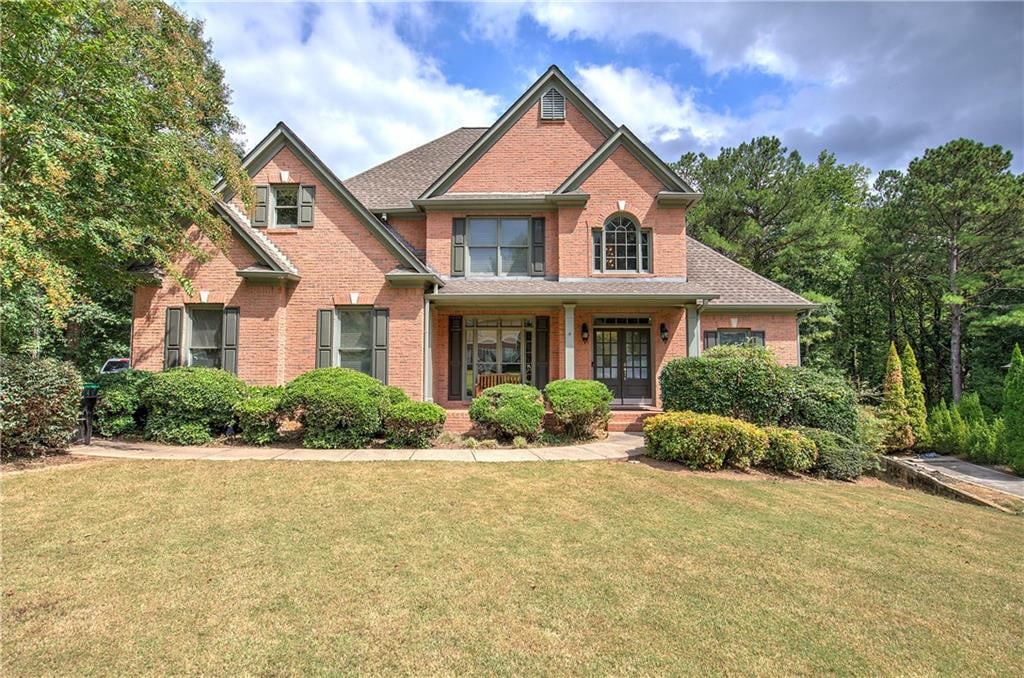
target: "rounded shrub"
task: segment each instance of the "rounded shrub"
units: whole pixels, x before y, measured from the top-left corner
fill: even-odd
[[[852,440],[844,436],[825,430],[806,427],[799,430],[802,434],[813,441],[818,451],[818,457],[814,467],[814,471],[827,478],[838,480],[854,480],[862,475],[868,466],[868,457],[860,446]]]
[[[368,375],[346,368],[318,368],[298,376],[285,387],[282,407],[298,419],[303,427],[303,446],[310,448],[364,448],[380,430],[387,397],[386,385]]]
[[[440,434],[443,429],[446,417],[445,410],[437,404],[407,400],[390,406],[384,425],[386,445],[393,448],[427,448],[432,440]]]
[[[82,379],[71,364],[49,359],[36,359],[19,356],[2,356],[0,360],[0,435],[4,457],[31,456],[64,451],[74,439],[77,431],[82,391]]]
[[[274,442],[278,439],[278,429],[283,418],[282,403],[284,392],[283,387],[251,387],[244,398],[235,405],[234,412],[241,430],[240,435],[245,442],[252,445],[264,445]]]
[[[768,449],[761,464],[776,471],[789,472],[796,472],[805,471],[813,467],[817,458],[817,447],[813,441],[796,430],[779,427],[769,426],[763,429],[768,437]]]
[[[115,436],[140,430],[145,425],[146,411],[142,403],[142,390],[152,377],[152,373],[139,370],[125,370],[125,371],[100,375],[97,381],[99,389],[94,421],[97,431],[104,436]]]
[[[722,346],[710,350],[702,357],[676,359],[669,362],[659,374],[664,408],[670,411],[689,411],[727,416],[759,424],[776,424],[787,414],[792,394],[792,378],[788,371],[779,365],[770,351],[757,347]]]
[[[610,410],[609,406],[614,397],[610,389],[603,383],[591,380],[572,380],[564,379],[551,382],[544,388],[544,396],[554,415],[567,434],[577,439],[585,439],[593,437],[599,428],[607,423]]]
[[[810,368],[794,367],[787,368],[792,380],[792,399],[786,420],[794,425],[824,429],[851,438],[856,437],[858,418],[856,394],[844,377],[829,374]]]
[[[727,465],[739,468],[746,468],[761,461],[768,450],[769,438],[764,431],[750,423],[729,417],[691,412],[672,412],[649,417],[644,424],[644,435],[647,455],[656,459],[681,462],[694,469],[717,470]]]
[[[532,386],[521,384],[502,384],[484,390],[472,403],[469,410],[470,419],[479,427],[499,439],[510,439],[520,435],[530,440],[539,433],[545,412],[541,392]]]
[[[145,432],[146,438],[172,444],[197,445],[207,443],[213,435],[222,431],[234,421],[234,406],[242,399],[246,391],[246,385],[232,374],[219,369],[196,367],[181,367],[154,374],[142,387],[142,404],[147,410]]]

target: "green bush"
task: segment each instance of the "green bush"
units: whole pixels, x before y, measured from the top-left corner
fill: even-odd
[[[858,407],[857,432],[855,438],[865,452],[872,454],[880,453],[885,434],[885,423],[877,414],[874,407],[863,405]]]
[[[675,359],[669,362],[660,373],[659,377],[665,409],[671,411],[690,411],[728,416],[759,424],[776,424],[788,413],[793,390],[793,380],[791,374],[777,363],[770,352],[762,348],[722,346],[709,350],[703,357]]]
[[[142,404],[148,412],[145,428],[146,438],[172,444],[195,445],[203,444],[233,423],[235,406],[246,392],[246,386],[237,377],[223,370],[197,367],[181,367],[154,374],[142,386]]]
[[[768,450],[769,440],[768,434],[752,424],[736,419],[721,416],[691,412],[671,412],[650,417],[644,423],[644,433],[647,455],[656,459],[681,462],[692,468],[714,470],[720,469],[724,464],[743,469],[761,462]]]
[[[234,406],[234,413],[241,429],[240,434],[245,442],[252,445],[264,445],[274,442],[278,439],[278,429],[283,418],[282,404],[284,393],[283,387],[251,387],[243,399]]]
[[[384,384],[368,375],[346,368],[318,368],[298,376],[286,386],[282,406],[284,411],[293,414],[303,426],[303,446],[310,448],[364,448],[381,429],[383,413],[388,405],[388,392]]]
[[[477,426],[497,438],[507,440],[519,435],[531,440],[540,432],[545,411],[540,390],[526,384],[502,384],[484,390],[472,403],[469,410],[470,418]]]
[[[554,415],[567,434],[576,439],[586,439],[594,437],[598,428],[606,424],[610,413],[609,407],[614,396],[608,387],[601,382],[589,380],[570,380],[564,379],[551,382],[545,387],[544,396]]]
[[[856,394],[845,378],[825,373],[809,368],[794,367],[787,369],[791,376],[793,385],[792,398],[786,421],[793,425],[825,429],[849,437],[855,437],[857,433],[858,414],[856,398]]]
[[[884,435],[881,445],[883,451],[891,453],[901,453],[909,451],[914,445],[916,440],[912,426],[912,421],[908,410],[902,370],[902,363],[894,343],[890,343],[883,388],[883,398],[879,410],[880,415],[885,424]]]
[[[1010,367],[1005,378],[1003,395],[1002,416],[1004,427],[999,436],[1000,455],[1017,474],[1024,475],[1024,358],[1019,345],[1015,345],[1011,358]]]
[[[19,356],[2,356],[0,360],[0,437],[4,457],[31,456],[64,451],[74,439],[77,432],[82,392],[82,380],[72,365],[49,359],[36,359]]]
[[[806,427],[799,429],[802,434],[814,442],[818,452],[818,456],[814,469],[818,473],[827,478],[838,480],[853,480],[861,476],[870,466],[869,458],[858,444],[847,437],[825,430]]]
[[[777,471],[788,472],[794,472],[805,471],[813,467],[817,458],[817,447],[813,441],[796,430],[779,427],[770,426],[763,428],[768,437],[768,448],[762,464]]]
[[[142,390],[152,377],[152,373],[139,370],[125,370],[125,371],[100,375],[97,380],[99,387],[98,398],[95,411],[94,425],[101,436],[115,436],[140,430],[145,426],[146,411],[142,403]]]
[[[446,417],[445,410],[437,404],[407,400],[391,406],[386,417],[384,426],[386,443],[390,448],[428,448],[432,440],[440,434],[443,429]]]

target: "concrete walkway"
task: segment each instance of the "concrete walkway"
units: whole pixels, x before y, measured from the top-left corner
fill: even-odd
[[[247,460],[340,461],[351,462],[370,461],[508,462],[565,461],[620,461],[641,455],[644,451],[642,434],[617,432],[609,434],[606,439],[582,445],[523,449],[416,449],[392,450],[388,449],[324,450],[297,448],[245,447],[195,447],[162,445],[146,442],[135,442],[94,438],[91,446],[76,445],[71,448],[71,454],[95,457],[150,460],[155,459],[220,461]]]
[[[937,456],[932,458],[918,457],[907,460],[911,464],[930,473],[937,473],[958,480],[971,483],[1019,497],[1024,499],[1024,478],[999,471],[992,468],[975,464],[949,456]]]

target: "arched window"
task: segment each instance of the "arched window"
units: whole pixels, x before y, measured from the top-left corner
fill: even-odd
[[[635,272],[647,273],[651,272],[652,237],[649,229],[640,229],[629,216],[616,215],[609,218],[602,229],[593,231],[594,270],[598,272]]]

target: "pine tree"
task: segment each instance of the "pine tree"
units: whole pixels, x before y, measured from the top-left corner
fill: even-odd
[[[980,396],[976,393],[969,393],[964,395],[956,406],[966,424],[972,424],[980,421],[984,423],[985,419],[980,402]]]
[[[1009,370],[1004,383],[1004,389],[1002,417],[1004,421],[1004,431],[1001,437],[1002,453],[1011,467],[1019,474],[1024,475],[1024,356],[1018,343],[1014,348]]]
[[[902,365],[903,381],[907,402],[907,410],[913,432],[919,447],[927,447],[929,443],[929,431],[927,421],[927,414],[923,386],[914,352],[908,340],[905,344],[902,357]]]
[[[967,425],[962,416],[958,407],[954,405],[950,409],[950,415],[951,423],[950,427],[949,448],[946,453],[953,454],[959,454],[963,453],[965,449],[968,430]]]
[[[947,453],[951,451],[952,429],[952,424],[949,410],[944,399],[929,412],[928,427],[931,439],[931,446],[936,452]]]
[[[883,389],[883,398],[880,410],[881,416],[886,425],[886,432],[881,447],[888,452],[902,452],[911,448],[915,442],[914,435],[907,409],[907,402],[900,358],[894,343],[891,343],[886,368],[886,373]]]

